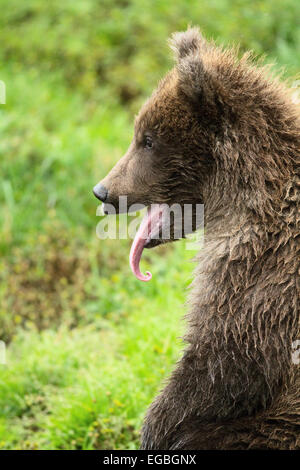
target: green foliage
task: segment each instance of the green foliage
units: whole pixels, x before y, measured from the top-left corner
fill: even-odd
[[[12,0],[1,9],[0,30],[1,51],[0,56],[4,63],[8,61],[14,65],[19,72],[29,68],[36,72],[56,72],[67,85],[93,96],[95,88],[108,89],[110,99],[126,104],[147,93],[171,62],[166,59],[169,55],[165,39],[174,31],[186,28],[189,23],[200,25],[204,32],[220,41],[241,43],[242,50],[250,48],[260,54],[265,52],[295,72],[298,68],[300,35],[299,27],[300,5],[296,0],[281,0],[277,2],[254,0],[217,0],[200,2],[199,0],[181,1],[171,3],[167,0],[155,0],[150,3],[145,0],[87,0],[75,2],[71,0],[45,2]]]
[[[122,311],[111,311],[81,319],[80,325],[72,329],[65,325],[54,330],[50,328],[39,334],[33,329],[26,332],[20,330],[8,349],[7,366],[0,366],[0,406],[1,410],[0,427],[0,448],[55,448],[60,449],[101,448],[136,448],[138,444],[138,432],[144,412],[162,380],[169,372],[180,344],[179,337],[182,329],[178,321],[184,290],[174,295],[178,281],[189,281],[189,268],[178,274],[181,264],[179,255],[167,273],[167,265],[171,265],[170,255],[160,264],[156,255],[157,266],[153,273],[153,282],[148,293],[144,285],[136,289],[126,284],[125,276],[115,279],[99,279],[103,289],[107,289],[106,296],[113,296],[113,290],[124,290],[122,300]],[[161,294],[160,284],[161,276],[165,277],[164,295]],[[183,247],[177,249],[183,253]]]
[[[131,139],[133,116],[141,103],[172,63],[166,40],[173,31],[185,29],[188,24],[198,24],[206,35],[226,44],[240,43],[242,51],[251,48],[259,55],[266,53],[268,62],[276,60],[291,76],[298,71],[300,35],[298,24],[300,5],[296,0],[267,1],[227,0],[202,1],[130,0],[38,1],[2,0],[0,23],[0,79],[6,83],[6,105],[0,105],[0,339],[7,342],[7,365],[0,365],[0,448],[55,448],[59,449],[134,448],[138,446],[138,433],[145,410],[178,356],[180,344],[182,306],[192,267],[187,261],[192,255],[181,242],[145,253],[142,263],[154,273],[150,284],[139,283],[130,273],[128,263],[129,241],[100,240],[95,236],[97,203],[90,191],[126,149]]]

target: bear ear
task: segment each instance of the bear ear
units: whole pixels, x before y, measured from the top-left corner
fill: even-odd
[[[208,98],[212,95],[213,87],[213,78],[206,70],[201,57],[201,53],[207,49],[208,45],[202,36],[198,28],[193,27],[184,32],[174,33],[169,42],[171,48],[175,53],[177,60],[176,68],[178,73],[178,83],[181,90],[186,96],[196,102],[200,99]]]
[[[205,89],[208,88],[208,78],[201,58],[197,55],[192,54],[180,59],[177,65],[178,79],[178,83],[179,87],[183,93],[194,101],[198,101],[205,93]]]
[[[177,60],[178,61],[183,58],[195,52],[200,49],[205,42],[200,32],[199,28],[195,27],[190,27],[184,32],[177,32],[172,35],[169,41],[169,44],[174,53]]]

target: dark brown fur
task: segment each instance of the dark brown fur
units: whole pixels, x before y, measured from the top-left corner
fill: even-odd
[[[185,336],[187,345],[183,355],[166,386],[149,408],[142,431],[142,449],[300,449],[300,383],[299,366],[292,362],[292,343],[300,337],[299,325],[300,241],[299,228],[300,176],[299,172],[300,132],[299,114],[285,85],[270,76],[268,69],[254,65],[248,54],[238,61],[235,52],[221,49],[203,39],[196,28],[173,36],[172,46],[177,56],[177,63],[142,109],[136,121],[135,135],[129,150],[103,182],[108,189],[109,201],[115,204],[119,195],[127,194],[130,203],[205,203],[205,247],[199,252],[190,300],[190,309],[187,317],[189,328]],[[154,142],[151,150],[144,148],[145,135],[150,135]]]

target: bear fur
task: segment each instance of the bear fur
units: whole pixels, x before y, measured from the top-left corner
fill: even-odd
[[[269,68],[254,63],[250,53],[238,60],[236,50],[225,50],[204,39],[197,28],[190,28],[186,32],[173,35],[171,46],[176,56],[176,64],[141,110],[136,120],[134,139],[128,151],[102,183],[108,190],[108,201],[117,206],[118,195],[127,195],[130,203],[203,203],[205,212],[205,242],[196,259],[197,265],[189,299],[188,328],[185,337],[186,346],[183,355],[164,388],[149,408],[142,429],[142,449],[300,449],[300,382],[299,365],[293,361],[293,346],[300,337],[299,305],[300,279],[300,169],[300,128],[299,111],[293,102],[287,86],[271,76]],[[149,135],[154,145],[144,144]]]

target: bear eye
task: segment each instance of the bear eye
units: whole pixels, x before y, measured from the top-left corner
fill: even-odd
[[[153,146],[153,142],[151,137],[150,136],[146,136],[144,140],[144,148],[149,149],[151,149]]]

